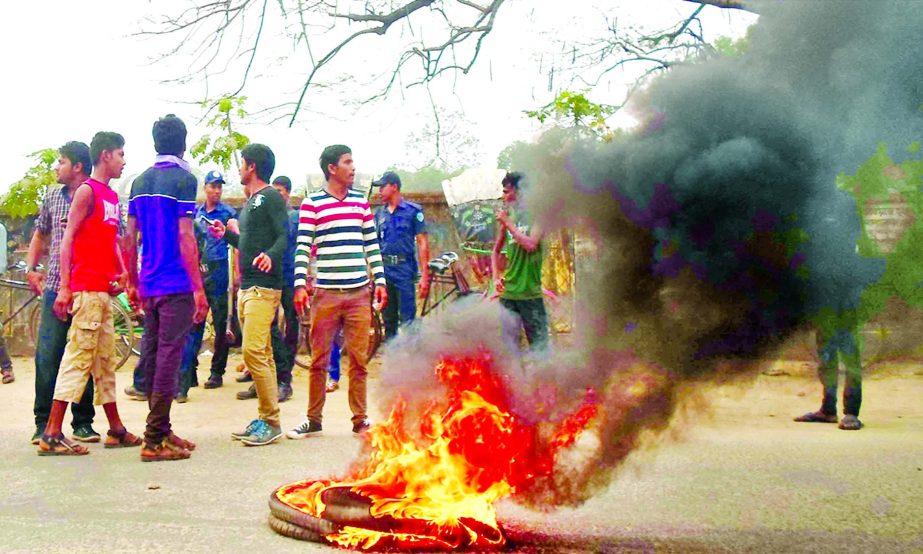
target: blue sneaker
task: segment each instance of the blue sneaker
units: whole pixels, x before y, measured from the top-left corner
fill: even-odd
[[[260,419],[255,419],[249,423],[247,427],[241,432],[232,432],[231,435],[232,439],[237,440],[241,440],[246,437],[250,436],[255,430],[257,426],[261,421]]]
[[[281,427],[276,427],[269,425],[265,420],[258,420],[256,426],[249,436],[240,439],[245,445],[252,446],[258,446],[267,445],[279,439],[282,435]]]

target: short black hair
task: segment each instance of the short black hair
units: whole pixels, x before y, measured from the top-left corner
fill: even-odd
[[[70,160],[73,166],[80,163],[84,174],[89,175],[92,171],[93,163],[91,159],[89,147],[85,143],[77,141],[69,141],[58,149],[60,155]]]
[[[292,183],[290,177],[284,176],[279,176],[274,179],[272,183],[274,185],[280,185],[287,190],[285,191],[291,192],[292,188]]]
[[[518,190],[520,189],[521,183],[524,177],[523,173],[517,172],[508,172],[504,177],[500,183],[504,186],[508,185],[513,187]]]
[[[325,179],[329,179],[330,175],[328,167],[330,165],[337,165],[340,159],[343,155],[352,153],[351,149],[346,145],[339,144],[327,146],[323,151],[319,160],[321,168],[324,174]]]
[[[259,179],[264,182],[269,182],[275,167],[275,159],[274,154],[268,146],[262,144],[255,143],[247,145],[241,152],[241,155],[246,165],[255,164],[256,174]]]
[[[108,151],[112,151],[124,147],[125,143],[124,137],[120,134],[115,132],[106,132],[102,131],[95,134],[91,142],[90,149],[90,153],[93,165],[97,165],[99,163],[102,153]]]
[[[173,114],[169,114],[154,122],[152,132],[155,150],[158,154],[179,156],[185,151],[187,132],[185,124],[180,118]]]

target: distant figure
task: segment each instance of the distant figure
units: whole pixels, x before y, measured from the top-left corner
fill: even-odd
[[[418,266],[415,250],[419,250],[419,259],[429,261],[429,249],[424,214],[420,205],[402,199],[400,177],[394,171],[387,171],[379,180],[373,181],[372,186],[379,187],[379,194],[382,204],[375,212],[375,221],[381,250],[389,302],[382,314],[385,328],[385,341],[397,335],[399,325],[409,325],[416,317],[415,286],[419,270],[423,272],[420,281],[420,297],[425,298],[429,287],[428,265]]]
[[[861,324],[861,296],[865,288],[879,279],[884,269],[884,260],[859,255],[856,245],[861,233],[861,224],[854,199],[843,191],[837,191],[828,197],[818,198],[816,202],[816,217],[809,217],[810,227],[807,259],[811,289],[809,308],[817,333],[816,340],[819,361],[818,374],[823,388],[821,408],[793,419],[798,422],[837,423],[838,364],[841,358],[846,370],[846,380],[843,395],[843,415],[838,428],[845,430],[858,430],[864,427],[858,416],[862,400],[862,371],[858,335]]]
[[[507,173],[502,181],[505,209],[497,212],[497,217],[500,227],[491,257],[496,290],[500,295],[500,304],[516,316],[517,325],[504,328],[504,336],[512,348],[518,348],[521,325],[532,350],[542,350],[548,347],[548,322],[541,285],[543,256],[542,249],[542,233],[533,226],[519,195],[524,182],[522,174],[517,172]],[[501,278],[500,274],[500,254],[506,244],[507,250],[507,266]]]

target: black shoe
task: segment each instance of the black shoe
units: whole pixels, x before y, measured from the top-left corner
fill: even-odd
[[[223,379],[222,376],[211,375],[206,381],[204,385],[204,389],[214,389],[222,387],[223,383]]]
[[[176,403],[184,403],[188,402],[188,395],[183,393],[178,393],[175,397],[175,399],[174,399]]]
[[[286,433],[287,438],[294,440],[302,439],[311,436],[319,435],[322,431],[322,423],[306,420],[304,422]]]
[[[370,422],[366,419],[365,419],[353,425],[352,432],[356,434],[360,434],[366,431],[371,427]]]
[[[290,399],[293,394],[293,390],[290,384],[281,383],[278,388],[278,402],[281,403],[286,401]]]
[[[235,378],[236,382],[242,383],[247,382],[252,382],[252,374],[248,371],[244,371],[243,373]]]
[[[237,399],[242,400],[253,399],[257,398],[257,393],[255,387],[255,385],[251,385],[247,390],[241,391],[236,394]]]
[[[89,424],[85,424],[77,427],[73,430],[72,438],[78,441],[90,443],[95,443],[101,440],[100,434],[93,430]]]

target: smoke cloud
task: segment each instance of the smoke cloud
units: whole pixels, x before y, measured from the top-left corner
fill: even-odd
[[[684,390],[701,381],[747,374],[751,362],[767,355],[795,330],[827,312],[858,310],[862,291],[881,275],[884,262],[857,254],[856,243],[861,227],[854,200],[835,186],[838,173],[852,172],[883,143],[902,148],[923,137],[923,59],[918,50],[923,11],[912,2],[815,0],[755,3],[760,14],[747,51],[739,57],[717,59],[677,68],[651,85],[635,107],[644,127],[607,145],[589,144],[562,130],[551,132],[513,164],[531,178],[526,198],[542,229],[578,228],[592,250],[588,274],[578,274],[578,336],[574,348],[522,366],[499,342],[498,305],[465,306],[441,321],[425,321],[418,334],[395,344],[386,356],[382,390],[424,398],[433,393],[432,363],[441,353],[464,351],[481,342],[503,357],[523,417],[553,419],[579,401],[587,388],[597,391],[602,411],[592,432],[554,480],[517,492],[518,500],[535,505],[580,503],[602,485],[648,431],[665,430]]]

